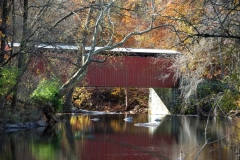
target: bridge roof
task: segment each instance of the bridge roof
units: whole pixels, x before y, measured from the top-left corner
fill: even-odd
[[[174,50],[157,49],[153,49],[137,48],[139,49],[133,48],[114,48],[114,49],[107,51],[105,51],[109,54],[114,54],[119,53],[124,55],[133,56],[151,56],[156,57],[161,55],[162,56],[172,56],[181,54],[181,53]],[[103,47],[96,47],[96,49],[100,49]]]
[[[134,53],[138,55],[140,54],[155,55],[160,54],[175,55],[182,54],[179,52],[174,50],[158,49],[154,49],[136,48],[115,48],[111,50],[105,50],[107,51],[114,52],[127,53],[132,54]],[[71,45],[55,44],[57,45],[41,44],[36,46],[37,48],[48,49],[66,50],[77,50],[80,48],[77,46]],[[20,43],[14,43],[13,46],[15,47],[19,47],[20,45]],[[103,48],[104,47],[95,47],[95,51],[96,50]],[[91,49],[91,47],[87,47],[84,49],[89,50]]]

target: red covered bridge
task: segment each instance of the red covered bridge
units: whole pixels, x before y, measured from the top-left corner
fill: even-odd
[[[178,82],[174,78],[174,72],[171,68],[175,56],[180,53],[172,50],[143,49],[134,49],[118,48],[110,51],[107,51],[101,55],[94,57],[97,59],[106,59],[105,63],[96,63],[94,62],[90,64],[85,81],[87,86],[106,87],[131,87],[154,88],[172,88],[177,86]]]
[[[79,84],[80,86],[101,87],[131,87],[154,88],[172,88],[178,86],[178,82],[174,77],[174,71],[171,67],[174,61],[175,56],[179,55],[180,53],[176,51],[172,50],[148,49],[119,48],[114,49],[109,51],[105,51],[93,58],[98,59],[105,59],[104,63],[100,63],[92,62],[88,68],[88,71],[84,81]],[[42,45],[44,44],[33,47],[43,53],[47,52],[53,53],[58,52],[62,53],[66,52],[71,53],[78,49],[78,46],[60,45]],[[32,69],[36,72],[35,70],[40,70],[40,72],[45,72],[47,63],[45,57],[41,58],[41,53],[38,57],[34,57]],[[14,47],[18,47],[20,43],[14,43]],[[64,69],[67,74],[68,68],[66,66]],[[66,64],[58,64],[67,66],[67,62],[63,62]],[[100,47],[96,47],[95,50],[100,49]],[[73,55],[75,54],[71,54],[73,58],[77,58]],[[91,48],[86,47],[86,51]]]

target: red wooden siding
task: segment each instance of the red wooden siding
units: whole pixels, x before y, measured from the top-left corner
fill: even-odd
[[[85,79],[87,86],[104,87],[137,87],[148,88],[153,87],[160,88],[171,88],[177,86],[177,83],[173,80],[174,72],[168,68],[172,65],[170,58],[157,58],[151,57],[129,56],[112,56],[107,58],[107,60],[103,63],[96,63],[94,62],[89,66],[86,78]],[[162,80],[160,77],[164,76],[169,73],[169,75],[166,79]]]
[[[38,75],[39,73],[43,74],[41,73],[45,73],[46,69],[46,65],[44,64],[48,64],[46,63],[48,62],[41,57],[32,57],[30,66],[32,73],[35,73],[33,74]]]

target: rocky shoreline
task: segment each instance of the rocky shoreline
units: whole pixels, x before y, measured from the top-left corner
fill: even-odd
[[[4,124],[0,126],[0,132],[4,131],[8,132],[10,131],[12,132],[20,130],[29,129],[42,127],[44,128],[48,126],[49,124],[47,123],[43,120],[39,120],[36,122],[31,122],[21,123],[23,122],[15,123],[10,123]]]
[[[147,114],[147,107],[145,106],[136,105],[132,110],[128,111],[121,112],[117,111],[102,111],[78,109],[73,109],[71,113],[57,113],[56,116],[58,116],[58,117],[65,114]],[[27,129],[42,127],[46,127],[50,125],[43,119],[41,119],[35,122],[30,122],[22,123],[24,122],[12,123],[8,123],[0,125],[0,132],[5,131],[15,131]]]
[[[31,122],[21,123],[23,122],[15,123],[9,123],[0,125],[0,132],[13,132],[21,130],[30,129],[37,128],[35,129],[41,128],[41,130],[43,130],[50,125],[47,123],[42,119],[35,122]],[[73,114],[71,115],[78,114],[137,114],[132,112],[131,111],[123,113],[115,112],[96,111],[92,111],[88,110],[79,109],[77,110],[73,110],[73,112],[69,113],[58,113],[55,115],[59,117],[66,114]],[[236,110],[231,110],[233,111],[230,111],[227,117],[232,118],[236,118],[240,116],[240,111]],[[180,116],[179,115],[176,115],[176,116]],[[184,115],[180,115],[181,116],[183,116]]]

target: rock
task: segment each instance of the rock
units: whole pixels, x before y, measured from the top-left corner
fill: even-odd
[[[159,126],[160,123],[137,123],[135,124],[134,125],[134,126],[143,127],[155,127]]]
[[[137,110],[136,111],[140,109],[140,105],[136,105],[133,110]]]
[[[23,129],[32,128],[37,126],[37,124],[33,122],[28,122],[24,124],[22,123],[8,124],[6,124],[6,128],[9,129]]]
[[[240,117],[240,111],[238,110],[232,110],[227,114],[231,117],[235,117],[233,116]]]
[[[42,120],[37,121],[37,125],[40,127],[44,127],[48,126],[48,122],[47,124],[44,120],[40,119]]]
[[[14,132],[24,129],[28,129],[37,127],[37,123],[35,122],[28,122],[24,124],[22,123],[8,124],[7,124],[3,127],[5,131],[10,132]]]
[[[133,118],[131,117],[127,117],[123,119],[124,121],[128,122],[132,122],[133,120]]]
[[[158,122],[162,120],[160,118],[156,118],[156,119],[154,120]]]
[[[37,123],[35,122],[26,122],[28,123],[24,124],[30,128],[32,128],[37,127]]]
[[[71,112],[77,112],[77,108],[76,107],[72,107],[71,110]]]
[[[240,111],[236,111],[235,116],[239,117],[240,115]]]
[[[130,112],[129,110],[130,114],[135,114],[137,112],[135,110],[131,110]]]
[[[97,118],[94,118],[90,120],[94,121],[99,121],[101,119]]]
[[[26,126],[24,126],[20,123],[21,124],[17,123],[19,124],[6,124],[6,127],[7,129],[12,128],[20,128],[18,129],[22,128],[26,128]]]
[[[142,112],[143,114],[147,114],[148,113],[148,109],[146,108],[144,108]]]
[[[41,135],[42,132],[44,131],[46,127],[44,127],[40,126],[42,127],[37,127],[37,132]]]

